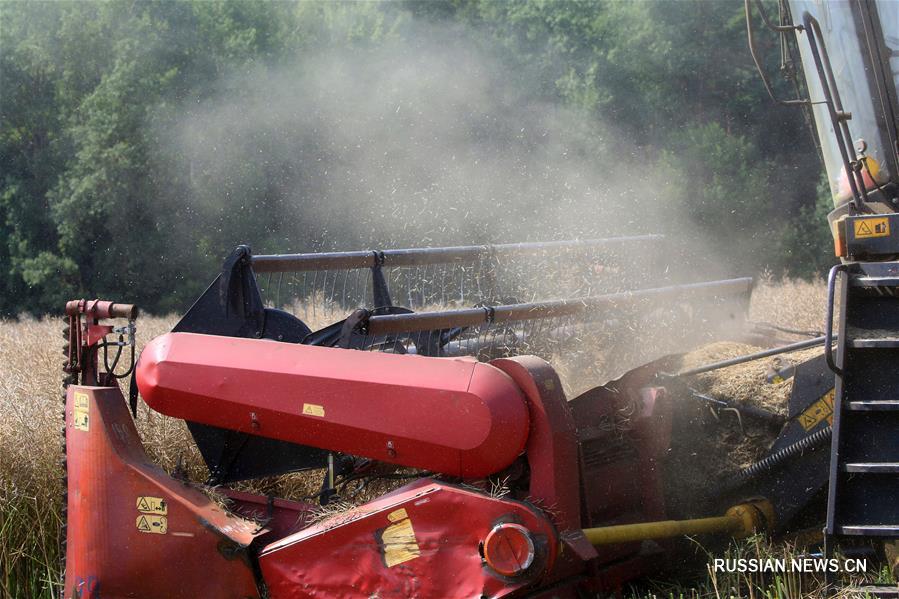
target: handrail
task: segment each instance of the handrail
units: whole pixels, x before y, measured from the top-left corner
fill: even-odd
[[[844,111],[839,91],[836,85],[834,75],[818,20],[807,11],[803,13],[803,20],[808,36],[809,44],[819,77],[838,147],[852,195],[851,206],[856,211],[860,210],[868,199],[862,174],[854,168],[855,160],[850,160],[849,150],[852,146],[852,139],[847,122],[851,118],[851,114]],[[821,40],[820,49],[817,40]]]
[[[841,264],[833,267],[830,271],[828,276],[827,297],[827,302],[824,345],[826,362],[828,367],[838,376],[842,376],[842,369],[836,365],[833,355],[832,349],[833,335],[833,317],[835,298],[836,276],[847,269],[845,264]]]

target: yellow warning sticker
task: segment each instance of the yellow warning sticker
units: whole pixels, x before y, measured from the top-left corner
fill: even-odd
[[[82,392],[75,392],[74,394],[73,425],[76,430],[89,431],[89,398],[87,394]]]
[[[142,514],[137,517],[136,522],[136,526],[137,530],[144,533],[157,534],[166,534],[167,530],[167,519],[165,516]]]
[[[404,519],[408,518],[407,511],[403,508],[391,512],[388,516],[388,520],[391,522],[397,522]]]
[[[805,431],[809,431],[825,419],[832,425],[833,416],[834,389],[832,389],[823,396],[798,416],[799,423],[803,426]]]
[[[867,218],[854,221],[854,235],[856,239],[869,238],[885,237],[890,235],[889,219],[885,217],[879,217],[875,218]]]
[[[384,554],[385,563],[388,568],[420,557],[421,553],[411,521],[408,517],[405,509],[399,509],[388,514],[388,520],[392,522],[381,534],[381,542]]]
[[[146,514],[167,515],[167,504],[163,498],[148,496],[139,496],[136,501],[136,506],[139,511]]]
[[[325,411],[324,406],[315,404],[304,403],[302,413],[306,415],[321,417],[325,417]]]

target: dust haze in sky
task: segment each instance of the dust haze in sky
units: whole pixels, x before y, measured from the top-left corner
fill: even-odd
[[[606,237],[661,232],[677,238],[681,252],[662,255],[665,267],[676,268],[685,261],[695,266],[681,277],[699,281],[722,274],[713,256],[677,212],[678,177],[655,168],[613,125],[547,98],[547,84],[509,67],[497,54],[468,42],[464,32],[418,24],[415,35],[368,50],[337,49],[299,56],[294,62],[254,67],[224,76],[211,96],[185,105],[180,123],[162,136],[176,164],[189,170],[188,204],[204,227],[212,223],[225,244],[250,243],[256,253],[373,249]],[[671,351],[681,351],[685,335],[714,328],[692,324],[689,330],[664,329],[668,346],[656,339],[631,352],[619,371]],[[583,347],[566,355],[576,362],[580,386],[606,381],[614,368]],[[654,311],[629,321],[646,334],[684,319]],[[628,281],[628,288],[664,285],[658,277]],[[546,269],[533,269],[526,274],[529,283],[552,277]],[[534,296],[559,297],[567,293],[557,286]],[[611,343],[610,338],[591,332],[593,343]],[[708,260],[696,269],[697,256]],[[582,375],[591,368],[596,376]]]
[[[222,231],[245,230],[248,222],[257,223],[252,242],[258,252],[500,242],[651,233],[677,220],[665,211],[666,180],[651,173],[627,141],[617,140],[612,127],[542,99],[540,86],[454,31],[421,25],[412,40],[390,42],[374,50],[340,50],[301,56],[289,64],[267,65],[227,75],[212,97],[187,105],[179,125],[165,134],[179,164],[189,169],[191,209],[212,219]]]

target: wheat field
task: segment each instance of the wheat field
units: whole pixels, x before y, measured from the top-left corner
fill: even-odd
[[[24,317],[13,321],[0,321],[0,485],[0,597],[51,597],[58,587],[59,565],[58,532],[60,528],[62,397],[62,332],[65,325],[61,317],[39,320]],[[775,281],[769,278],[760,282],[753,295],[749,318],[800,328],[820,329],[823,323],[825,290],[822,283],[791,280]],[[166,470],[171,471],[180,461],[192,480],[203,481],[206,473],[198,452],[188,440],[189,436],[183,423],[152,413],[142,403],[136,420],[149,455]],[[284,496],[301,496],[309,489],[309,479],[296,475],[255,485],[257,490]],[[178,317],[141,316],[138,321],[138,346],[171,329]],[[564,363],[558,367],[565,374]]]

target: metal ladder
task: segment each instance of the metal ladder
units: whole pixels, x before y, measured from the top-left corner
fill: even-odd
[[[825,533],[825,550],[830,557],[837,545],[866,540],[899,538],[899,262],[861,262],[838,265],[832,269],[828,282],[828,320],[826,330],[825,352],[829,367],[836,373],[827,515]],[[834,299],[838,292],[840,300],[836,359],[832,353]]]

